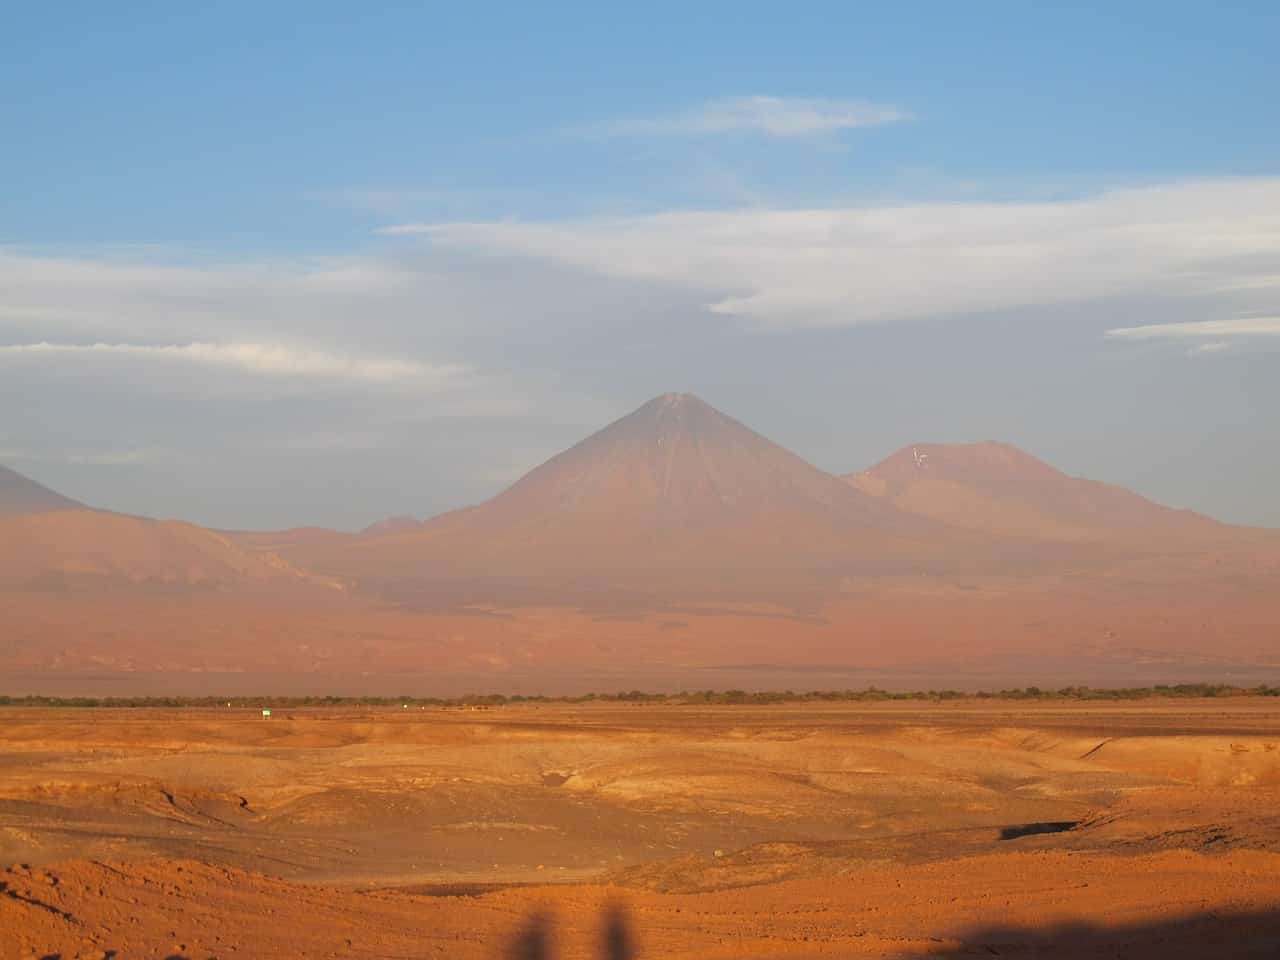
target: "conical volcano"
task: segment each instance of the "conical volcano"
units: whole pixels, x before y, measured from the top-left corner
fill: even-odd
[[[430,520],[417,529],[364,538],[326,561],[325,567],[351,573],[397,577],[537,579],[608,582],[612,586],[677,583],[685,587],[728,588],[748,580],[790,585],[870,567],[898,569],[924,553],[928,539],[947,535],[942,525],[906,515],[813,466],[689,393],[661,395],[539,466],[489,502]]]
[[[877,526],[887,511],[869,498],[849,495],[835,479],[690,394],[667,394],[654,399],[538,467],[485,506],[486,521],[550,531],[587,527],[611,540],[619,536],[658,541],[746,523],[794,523],[809,537],[817,535],[811,521],[829,522],[838,519]]]

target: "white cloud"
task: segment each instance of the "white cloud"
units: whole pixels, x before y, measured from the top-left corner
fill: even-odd
[[[549,261],[608,276],[638,279],[703,296],[708,310],[780,326],[837,326],[1126,298],[1255,297],[1248,309],[1273,309],[1276,289],[1256,280],[1280,273],[1280,178],[1183,181],[1161,186],[1113,190],[1074,200],[1028,203],[946,203],[828,208],[676,212],[626,218],[549,222],[410,223],[385,228],[386,235],[426,235],[435,245]]]
[[[1105,337],[1113,339],[1137,340],[1182,339],[1208,339],[1212,342],[1199,345],[1201,349],[1224,349],[1228,344],[1227,338],[1267,336],[1280,336],[1280,317],[1252,317],[1220,320],[1154,324],[1106,330]]]
[[[294,396],[311,391],[367,392],[374,389],[433,396],[433,410],[484,412],[495,407],[492,397],[510,395],[494,375],[457,356],[445,340],[470,320],[442,277],[392,257],[339,257],[307,260],[177,261],[158,251],[87,251],[79,256],[47,256],[0,247],[0,376],[84,373],[124,390],[152,389],[224,395],[251,385],[257,392],[283,390]]]
[[[19,449],[8,449],[0,448],[0,462],[13,461],[48,463],[64,463],[82,465],[107,466],[119,466],[145,463],[154,461],[162,457],[162,452],[154,449],[124,450],[97,452],[38,451]]]
[[[1204,355],[1219,354],[1231,351],[1235,345],[1230,341],[1208,341],[1210,342],[1201,343],[1187,351],[1189,355],[1193,356],[1198,355]]]
[[[1243,278],[1223,287],[1224,291],[1239,290],[1259,290],[1274,289],[1280,292],[1280,275],[1263,275]]]
[[[245,372],[270,376],[315,377],[376,382],[416,379],[437,384],[467,371],[461,365],[433,365],[407,360],[347,356],[310,349],[301,349],[278,344],[246,343],[219,344],[204,342],[181,344],[144,344],[104,343],[78,344],[39,342],[0,346],[0,359],[55,359],[69,357],[114,357],[187,362],[209,366],[231,368]]]
[[[780,138],[797,138],[818,136],[856,128],[883,125],[912,119],[909,113],[895,106],[855,100],[766,96],[743,96],[708,100],[685,109],[662,115],[619,119],[583,129],[581,133],[611,136],[705,136],[735,134],[754,134]]]
[[[695,389],[731,408],[745,396],[737,384],[774,377],[784,368],[851,397],[890,396],[895,388],[945,402],[954,377],[982,379],[1008,367],[1044,365],[1053,381],[1078,358],[1014,353],[1060,340],[1061,325],[1079,323],[1100,335],[1104,326],[1253,316],[1165,341],[1170,352],[1233,356],[1259,343],[1238,331],[1280,314],[1280,178],[1189,182],[1098,192],[1070,201],[865,204],[820,208],[709,210],[575,221],[406,224],[387,232],[425,237],[425,244],[379,241],[359,256],[226,262],[156,251],[98,249],[56,256],[0,247],[0,408],[21,413],[0,423],[0,446],[61,463],[136,462],[140,450],[150,465],[92,471],[116,485],[111,496],[67,491],[118,509],[200,514],[206,522],[271,525],[320,521],[362,526],[372,503],[422,514],[472,501],[590,429],[601,411],[620,411],[662,389]],[[999,340],[1006,328],[922,326],[908,335],[821,337],[833,350],[813,351],[814,338],[742,337],[743,329],[853,325],[1000,310],[1046,325],[1046,330]],[[846,358],[918,338],[923,363],[882,393],[841,383],[865,378]],[[340,475],[318,482],[317,469],[340,469],[364,492],[349,497]]]

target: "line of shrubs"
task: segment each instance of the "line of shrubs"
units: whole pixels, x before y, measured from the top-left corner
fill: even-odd
[[[1095,688],[1084,686],[1069,686],[1054,690],[1035,686],[970,693],[956,690],[888,691],[873,686],[860,690],[779,691],[713,690],[654,693],[635,690],[612,693],[591,693],[579,696],[510,695],[495,694],[471,695],[454,698],[422,697],[269,696],[239,697],[98,697],[0,696],[0,706],[34,707],[183,708],[216,708],[395,707],[400,706],[450,708],[515,705],[524,703],[577,704],[594,702],[648,704],[742,705],[817,702],[939,701],[966,699],[1060,701],[1107,701],[1157,698],[1280,697],[1280,687],[1264,685],[1245,687],[1223,684],[1191,683],[1127,688]]]

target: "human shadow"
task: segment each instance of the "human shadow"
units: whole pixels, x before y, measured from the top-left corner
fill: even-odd
[[[551,921],[546,913],[537,913],[528,919],[508,945],[506,953],[507,960],[551,960]]]
[[[548,914],[538,913],[529,918],[509,943],[505,956],[507,960],[553,960],[553,926]],[[627,913],[621,905],[613,904],[603,912],[599,956],[603,960],[635,960],[636,954],[635,943]]]
[[[605,913],[601,953],[602,960],[634,960],[636,952],[628,918],[625,910],[620,904],[613,904],[607,908]]]

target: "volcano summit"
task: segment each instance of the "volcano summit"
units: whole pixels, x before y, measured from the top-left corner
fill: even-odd
[[[483,504],[443,515],[414,528],[399,527],[342,544],[324,556],[305,559],[332,574],[443,579],[474,578],[641,587],[675,587],[719,592],[748,585],[810,585],[861,572],[887,572],[926,562],[932,550],[957,540],[962,534],[931,519],[911,515],[824,472],[689,393],[662,394],[531,471],[505,491]]]

